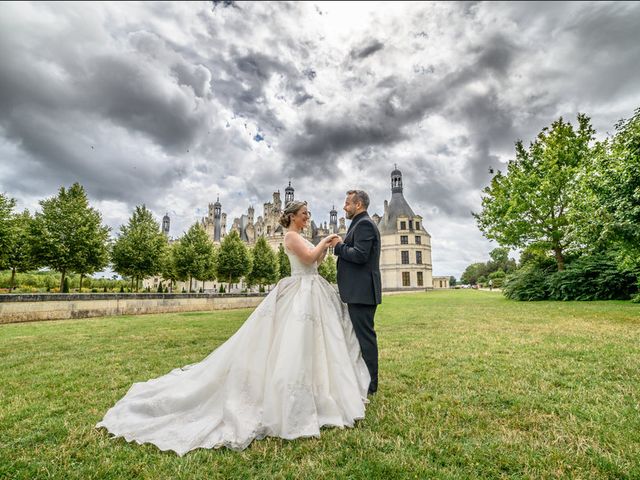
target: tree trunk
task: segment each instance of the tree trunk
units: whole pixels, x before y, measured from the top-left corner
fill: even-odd
[[[205,288],[205,280],[202,280],[202,291],[204,294]]]
[[[84,274],[81,274],[80,279],[79,292],[82,293],[82,286]]]
[[[134,290],[134,278],[132,275],[131,282],[131,292],[135,291]]]
[[[59,291],[59,293],[62,293],[63,291],[64,285],[65,271],[64,268],[61,272],[61,281]]]
[[[13,267],[12,270],[12,274],[10,282],[10,292],[13,291],[16,272],[16,267]]]
[[[558,271],[563,271],[565,268],[564,262],[564,258],[561,247],[556,247],[555,249],[554,247],[555,258],[557,263]]]

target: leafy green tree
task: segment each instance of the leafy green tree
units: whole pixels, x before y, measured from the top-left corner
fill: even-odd
[[[615,135],[601,143],[590,164],[583,170],[580,180],[581,205],[573,211],[572,219],[577,237],[588,252],[595,254],[606,250],[615,252],[621,268],[628,269],[640,273],[640,108],[631,119],[617,122]]]
[[[11,220],[11,227],[12,235],[6,253],[6,264],[11,271],[10,289],[12,290],[15,285],[15,277],[17,272],[26,272],[30,270],[35,270],[38,266],[32,254],[31,247],[31,223],[33,219],[27,209],[22,214],[15,214]]]
[[[461,283],[470,285],[474,285],[478,283],[479,279],[487,274],[487,269],[485,263],[478,262],[472,264],[467,267],[461,276]]]
[[[319,265],[318,270],[319,274],[324,278],[330,283],[337,283],[337,268],[335,259],[333,255],[327,255],[321,264]]]
[[[120,233],[113,246],[111,256],[114,271],[123,276],[130,277],[135,284],[136,291],[138,291],[139,280],[159,274],[162,269],[162,263],[167,247],[167,238],[161,233],[159,224],[154,219],[152,213],[143,205],[137,206],[128,223],[120,227]]]
[[[456,286],[457,282],[456,278],[454,277],[456,276],[450,276],[450,285],[451,287]]]
[[[193,278],[204,280],[205,277],[209,275],[212,268],[211,264],[214,260],[214,246],[207,234],[203,226],[199,223],[195,223],[190,228],[181,238],[174,250],[175,262],[175,266],[178,276],[189,279],[189,292],[192,292],[192,284]]]
[[[68,189],[61,187],[57,196],[39,202],[43,210],[36,213],[31,225],[32,251],[37,263],[50,268],[61,273],[60,286],[62,290],[66,273],[75,272],[83,274],[91,273],[106,266],[105,259],[106,241],[109,229],[101,224],[101,216],[98,211],[90,207],[83,187],[79,183],[75,183]]]
[[[180,241],[176,241],[168,245],[168,246],[162,259],[161,266],[161,270],[160,274],[163,280],[169,281],[169,288],[171,292],[174,284],[177,280],[182,279],[179,276],[176,265],[175,251]]]
[[[268,245],[264,237],[259,237],[251,252],[252,254],[252,268],[247,277],[247,284],[252,285],[258,284],[262,290],[265,284],[271,284],[277,281],[278,270],[277,259],[276,255],[272,248]]]
[[[237,282],[251,271],[252,264],[250,255],[246,247],[240,238],[237,232],[232,231],[223,240],[218,251],[217,260],[216,273],[219,280],[223,279],[228,280],[229,286],[233,283]]]
[[[526,151],[521,141],[516,142],[516,158],[508,163],[506,176],[499,172],[493,177],[490,185],[483,190],[482,212],[473,214],[480,229],[487,238],[496,240],[500,245],[515,248],[524,248],[532,244],[553,252],[559,271],[564,269],[566,251],[571,245],[571,239],[568,216],[573,206],[576,180],[579,172],[592,153],[591,143],[594,131],[587,116],[578,113],[578,129],[560,119],[552,123],[551,128],[545,127]]]
[[[516,270],[517,266],[515,260],[508,258],[509,248],[499,247],[494,249],[489,253],[491,260],[487,264],[487,270],[489,274],[498,271],[503,271],[503,273],[509,273]]]
[[[2,193],[0,193],[0,270],[8,267],[8,259],[13,236],[13,223],[12,219],[13,215],[13,209],[16,203],[14,199],[9,197]]]
[[[282,244],[280,243],[277,256],[278,260],[278,280],[287,277],[291,275],[291,268],[289,260],[287,255]]]

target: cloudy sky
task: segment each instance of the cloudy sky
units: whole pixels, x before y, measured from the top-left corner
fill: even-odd
[[[390,173],[396,163],[404,174],[405,196],[432,236],[434,275],[460,275],[469,263],[486,260],[494,244],[481,237],[470,212],[479,210],[481,191],[490,180],[489,167],[499,169],[513,156],[515,140],[531,141],[539,131],[561,115],[574,123],[577,112],[588,114],[600,138],[640,106],[640,2],[562,2],[522,3],[283,2],[3,3],[0,13],[0,190],[17,200],[19,209],[37,210],[39,200],[55,195],[59,188],[79,181],[114,233],[127,221],[136,205],[146,204],[159,219],[168,211],[172,220],[171,235],[177,237],[203,215],[218,196],[230,219],[243,214],[251,203],[261,215],[262,205],[291,180],[298,198],[308,199],[316,223],[327,221],[332,203],[340,210],[346,189],[361,188],[371,193],[370,213],[382,213],[384,200],[390,198]]]

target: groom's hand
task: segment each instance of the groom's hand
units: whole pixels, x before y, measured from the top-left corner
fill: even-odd
[[[342,239],[338,236],[337,236],[330,241],[330,245],[332,248],[336,246],[337,244],[342,242]]]

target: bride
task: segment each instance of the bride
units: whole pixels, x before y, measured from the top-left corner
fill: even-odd
[[[162,450],[172,450],[181,456],[193,449],[227,447],[234,450],[244,450],[253,440],[270,436],[292,439],[303,437],[318,437],[322,426],[352,427],[356,420],[364,418],[369,375],[345,305],[334,288],[317,273],[317,266],[324,257],[330,242],[336,235],[327,236],[316,247],[301,236],[301,231],[308,223],[310,215],[305,202],[294,201],[288,204],[279,222],[288,230],[284,238],[285,249],[291,264],[291,276],[281,280],[259,305],[235,334],[200,362],[175,369],[161,377],[132,385],[126,395],[113,406],[96,426],[105,428],[115,436],[139,443],[152,443]]]

